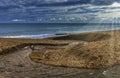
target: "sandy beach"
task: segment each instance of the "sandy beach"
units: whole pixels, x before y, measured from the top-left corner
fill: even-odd
[[[120,31],[118,30],[114,31],[105,31],[97,32],[85,33],[75,34],[57,37],[55,37],[44,39],[26,39],[4,38],[0,38],[0,72],[1,78],[62,78],[90,78],[120,78],[119,69],[120,71],[120,51],[119,53],[120,47],[120,35],[119,37]],[[33,51],[30,49],[30,45],[34,45],[35,50]]]
[[[115,65],[120,63],[120,55],[119,57],[120,51],[119,53],[120,48],[120,44],[119,40],[120,38],[118,34],[120,33],[120,31],[106,31],[102,32],[98,32],[88,33],[76,34],[65,36],[58,37],[52,38],[50,39],[54,40],[65,41],[69,43],[67,46],[67,48],[63,49],[52,50],[47,50],[47,52],[46,57],[41,57],[45,55],[45,51],[43,52],[41,51],[31,53],[30,56],[32,60],[37,62],[41,62],[45,64],[50,64],[60,66],[64,66],[88,68],[107,68]]]

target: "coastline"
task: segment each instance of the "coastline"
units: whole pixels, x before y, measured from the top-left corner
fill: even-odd
[[[36,53],[36,51],[42,51],[42,54],[45,50],[50,51],[51,49],[51,51],[55,50],[54,51],[61,49],[62,50],[66,48],[72,47],[78,43],[76,41],[76,44],[74,43],[71,44],[72,41],[60,40],[62,41],[57,40],[43,39],[19,39],[13,38],[15,39],[2,38],[1,40],[0,38],[0,43],[3,45],[0,47],[5,48],[1,50],[0,61],[0,77],[5,78],[41,78],[39,77],[44,78],[61,78],[65,77],[70,78],[74,78],[72,77],[78,78],[82,77],[85,78],[89,78],[93,77],[102,78],[103,76],[102,72],[104,72],[104,70],[92,69],[87,69],[73,68],[65,66],[56,66],[48,64],[49,65],[45,64],[38,62],[40,63],[35,62],[28,57],[32,54],[30,53]],[[38,50],[32,51],[29,46],[31,45],[35,45],[33,46]],[[39,58],[35,58],[33,59],[38,59],[39,62],[41,54],[37,54]],[[16,46],[19,45],[20,47]],[[58,56],[60,55],[58,54],[57,54]],[[92,73],[93,75],[90,74]],[[14,49],[13,47],[14,45]],[[42,57],[44,57],[43,55]],[[55,55],[56,57],[56,54]],[[101,76],[98,76],[99,75]]]
[[[33,44],[34,45],[38,45],[43,43],[44,44],[54,44],[52,45],[57,44],[65,44],[63,43],[68,44],[70,43],[66,43],[66,39],[61,40],[64,42],[60,42],[59,39],[59,38],[64,37],[71,35],[75,35],[79,34],[77,35],[82,34],[83,34],[87,33],[85,34],[90,33],[98,33],[94,31],[95,32],[85,32],[81,33],[83,32],[79,33],[64,33],[66,34],[62,33],[57,34],[53,37],[49,37],[41,39],[37,38],[39,39],[29,38],[8,38],[10,37],[6,38],[2,37],[0,39],[0,45],[1,45],[0,49],[0,53],[1,53],[5,54],[3,53],[4,51],[2,53],[2,50],[5,50],[14,47],[12,48],[19,48],[17,49],[21,48],[25,47],[25,46]],[[107,31],[98,31],[101,32],[109,32],[109,30]],[[54,40],[55,37],[55,39],[58,38],[58,40]],[[16,49],[13,51],[18,50]]]
[[[115,70],[120,68],[119,63],[120,65],[120,57],[119,48],[120,42],[119,40],[120,38],[118,34],[120,33],[120,30],[114,30],[116,31],[111,31],[95,32],[72,34],[63,36],[47,38],[43,39],[33,39],[13,38],[0,38],[0,59],[1,57],[0,70],[1,68],[0,74],[1,76],[5,76],[5,78],[7,78],[8,74],[7,74],[3,71],[7,71],[8,72],[10,77],[19,76],[19,75],[21,76],[17,78],[26,77],[23,73],[24,72],[28,76],[31,78],[35,78],[33,77],[39,78],[41,75],[41,77],[45,77],[51,75],[52,75],[51,78],[54,77],[60,77],[64,76],[64,74],[70,71],[72,71],[73,72],[67,77],[73,76],[77,77],[81,77],[84,75],[84,78],[94,77],[103,78],[105,77],[106,78],[106,74],[104,77],[104,72],[107,72],[107,78],[109,78],[110,72],[111,74],[111,69],[119,74],[119,71]],[[29,48],[30,45],[34,45],[37,50],[33,51]],[[46,74],[47,71],[51,72],[55,74],[56,72],[58,73],[62,73],[57,76],[57,74],[53,76],[52,74]],[[84,73],[85,74],[79,75],[76,74],[81,72],[82,74],[84,71]],[[37,75],[34,73],[45,73],[43,74]],[[117,74],[113,74],[114,78],[118,78],[114,76]],[[46,72],[42,71],[38,71],[41,70],[45,70]],[[45,69],[45,66],[49,68]],[[20,71],[16,71],[19,69],[20,69]],[[72,74],[74,72],[75,73],[74,75]],[[88,72],[88,74],[85,73],[85,72]],[[89,74],[92,73],[93,73],[93,75]],[[5,65],[3,64],[1,63],[5,63]],[[87,76],[86,75],[89,75],[89,77]],[[16,69],[14,68],[15,66],[16,68]],[[23,67],[24,69],[24,70],[22,69]],[[115,66],[118,65],[117,67]],[[3,67],[6,66],[8,67]],[[5,69],[8,68],[7,70]],[[65,71],[67,72],[62,72]],[[32,73],[34,74],[29,74]],[[22,65],[21,63],[22,61]],[[99,77],[98,75],[99,73]]]

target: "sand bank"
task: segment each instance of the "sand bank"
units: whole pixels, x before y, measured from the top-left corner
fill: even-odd
[[[0,54],[3,54],[15,51],[20,49],[26,46],[33,45],[40,45],[40,49],[34,52],[33,52],[29,55],[32,61],[39,62],[45,64],[59,66],[77,67],[84,68],[105,68],[110,67],[117,64],[120,64],[120,35],[119,37],[120,31],[104,31],[102,32],[82,33],[78,34],[67,35],[65,36],[55,37],[47,39],[19,39],[1,38],[0,41]]]
[[[0,54],[3,54],[15,51],[20,49],[26,46],[33,45],[45,45],[58,46],[59,44],[59,46],[63,45],[67,45],[69,43],[63,42],[65,41],[61,42],[54,40],[43,39],[45,40],[41,39],[24,39],[10,38],[0,38]]]
[[[65,41],[69,43],[70,44],[62,47],[65,47],[61,49],[60,47],[55,49],[48,49],[46,46],[44,49],[34,52],[33,51],[30,55],[31,60],[45,64],[59,66],[77,67],[84,68],[107,68],[113,66],[117,64],[120,64],[120,35],[119,37],[120,31],[102,31],[104,32],[99,32],[85,33],[69,35],[65,36],[49,38],[50,39],[52,40]]]
[[[1,53],[2,54],[4,55],[0,55],[0,77],[3,78],[41,78],[39,77],[44,78],[67,78],[65,77],[71,78],[75,77],[77,78],[81,77],[88,78],[88,74],[90,78],[91,77],[96,77],[96,76],[99,78],[103,77],[103,74],[102,74],[103,70],[83,69],[74,68],[58,67],[53,66],[49,65],[45,65],[41,63],[37,63],[33,61],[30,60],[29,55],[32,51],[30,48],[31,47],[26,47],[32,44],[34,44],[34,46],[36,49],[40,49],[44,51],[47,47],[47,50],[51,50],[64,49],[72,46],[73,45],[77,44],[77,42],[68,46],[68,42],[64,41],[46,40],[47,39],[43,40],[23,39],[0,39],[1,44],[2,48]],[[96,75],[101,74],[100,76],[98,76]],[[93,74],[95,75],[91,75],[91,73]],[[17,46],[20,45],[20,47]]]

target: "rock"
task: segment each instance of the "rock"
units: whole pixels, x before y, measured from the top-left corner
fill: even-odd
[[[95,74],[91,72],[92,73],[88,73],[91,75]]]
[[[106,75],[107,71],[103,71],[103,75]]]
[[[19,64],[14,66],[23,67],[26,65],[22,64]]]

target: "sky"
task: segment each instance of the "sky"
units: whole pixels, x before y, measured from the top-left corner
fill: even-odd
[[[119,23],[120,17],[120,0],[0,0],[0,23]]]

